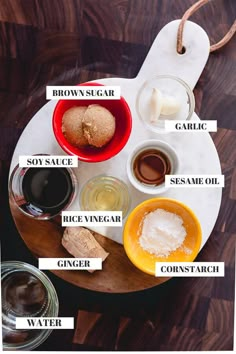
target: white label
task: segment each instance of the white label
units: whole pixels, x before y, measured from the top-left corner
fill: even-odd
[[[102,258],[39,258],[38,261],[38,268],[42,270],[91,270],[101,270],[102,268]]]
[[[165,178],[165,186],[168,187],[180,188],[183,187],[188,187],[192,188],[205,187],[209,188],[210,187],[224,187],[224,175],[166,175]]]
[[[52,100],[65,99],[63,100],[70,99],[84,99],[82,100],[91,99],[105,99],[109,100],[114,99],[120,99],[120,86],[46,86],[46,98]]]
[[[63,211],[62,214],[62,226],[66,226],[64,227],[71,226],[113,226],[118,227],[122,226],[122,211]]]
[[[157,262],[156,264],[155,275],[159,277],[224,277],[224,262]]]
[[[215,120],[194,121],[173,120],[165,120],[165,130],[168,132],[177,132],[175,131],[182,132],[190,131],[193,132],[204,132],[202,131],[209,132],[216,132],[217,130],[217,121]]]
[[[78,158],[75,156],[69,156],[71,157],[65,156],[61,156],[57,155],[53,156],[34,156],[28,155],[26,156],[19,156],[19,167],[23,168],[30,167],[78,167]]]
[[[54,328],[61,329],[74,329],[74,318],[72,317],[17,317],[16,320],[16,329],[56,329]]]

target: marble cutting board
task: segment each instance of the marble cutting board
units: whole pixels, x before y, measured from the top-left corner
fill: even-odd
[[[208,37],[204,30],[193,22],[187,21],[184,31],[183,43],[186,49],[185,54],[181,55],[176,52],[176,39],[177,29],[180,21],[176,20],[166,25],[157,36],[136,78],[132,79],[116,78],[109,78],[95,81],[108,85],[120,85],[121,93],[127,101],[131,110],[133,122],[133,128],[129,141],[123,150],[115,157],[107,161],[93,164],[81,162],[75,171],[79,184],[79,192],[85,182],[93,176],[106,173],[122,179],[128,186],[132,197],[131,210],[138,204],[144,200],[151,198],[152,196],[139,192],[130,184],[126,172],[126,161],[131,151],[140,141],[148,139],[158,139],[169,143],[176,150],[181,162],[180,174],[221,174],[221,168],[219,158],[213,142],[209,134],[204,132],[198,133],[194,132],[157,134],[147,130],[139,119],[135,107],[137,93],[144,81],[155,76],[169,74],[176,76],[184,80],[193,90],[208,59],[210,46]],[[18,162],[19,155],[27,155],[39,153],[46,153],[54,155],[66,155],[55,139],[52,128],[52,116],[56,101],[50,101],[36,113],[24,130],[16,146],[12,160],[10,172]],[[221,188],[199,188],[195,189],[179,188],[172,188],[160,196],[177,199],[187,204],[195,212],[201,223],[203,235],[201,248],[205,244],[215,224],[220,207],[222,192]],[[122,229],[115,227],[98,227],[92,229],[122,244]],[[79,194],[69,210],[79,210]],[[192,120],[199,120],[198,116],[194,113]]]

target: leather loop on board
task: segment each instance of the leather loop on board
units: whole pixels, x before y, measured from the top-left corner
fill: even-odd
[[[201,7],[209,2],[209,0],[199,0],[188,9],[184,14],[182,18],[178,29],[177,36],[177,51],[180,55],[184,53],[183,38],[183,33],[184,25],[188,18]],[[233,24],[229,30],[223,38],[218,42],[210,47],[210,52],[216,51],[217,50],[224,46],[233,36],[236,31],[236,19]]]

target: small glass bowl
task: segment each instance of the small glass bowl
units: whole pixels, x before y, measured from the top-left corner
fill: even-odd
[[[86,182],[81,191],[80,196],[80,204],[81,210],[88,211],[122,211],[123,219],[127,214],[130,207],[130,197],[129,193],[128,188],[125,183],[117,178],[111,176],[105,175],[100,175],[94,177],[87,182]]]
[[[62,168],[67,170],[69,177],[71,181],[71,190],[70,194],[67,198],[66,204],[62,203],[57,207],[47,207],[47,211],[44,210],[39,206],[25,199],[23,191],[23,181],[24,177],[28,170],[34,168],[38,167],[33,167],[21,168],[18,163],[13,170],[10,176],[9,183],[9,194],[12,199],[21,212],[30,217],[40,220],[47,220],[56,216],[59,215],[62,211],[67,209],[72,203],[76,195],[77,189],[77,180],[75,175],[72,169],[67,167]],[[46,155],[44,154],[38,154],[34,156]]]
[[[136,100],[136,110],[141,120],[148,129],[156,133],[165,133],[165,120],[190,120],[193,114],[195,107],[195,99],[192,91],[188,85],[182,80],[176,77],[169,75],[161,75],[145,81],[138,92]],[[156,122],[151,122],[151,107],[150,102],[152,94],[152,90],[155,88],[160,90],[163,95],[171,96],[176,98],[179,103],[180,101],[180,107],[179,111],[171,115],[163,115],[162,113]]]
[[[31,350],[37,347],[45,341],[52,331],[51,329],[16,329],[15,326],[17,317],[58,317],[59,307],[58,299],[55,288],[49,279],[42,271],[31,265],[23,262],[15,261],[7,261],[1,263],[2,304],[2,324],[3,346],[3,350]]]

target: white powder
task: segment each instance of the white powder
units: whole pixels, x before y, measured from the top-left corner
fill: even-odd
[[[174,251],[181,246],[186,236],[186,230],[183,224],[183,219],[179,216],[173,213],[166,211],[162,209],[157,209],[154,211],[149,213],[144,217],[142,230],[139,242],[142,248],[148,252],[155,255],[159,257],[165,257],[169,255],[173,251]]]

